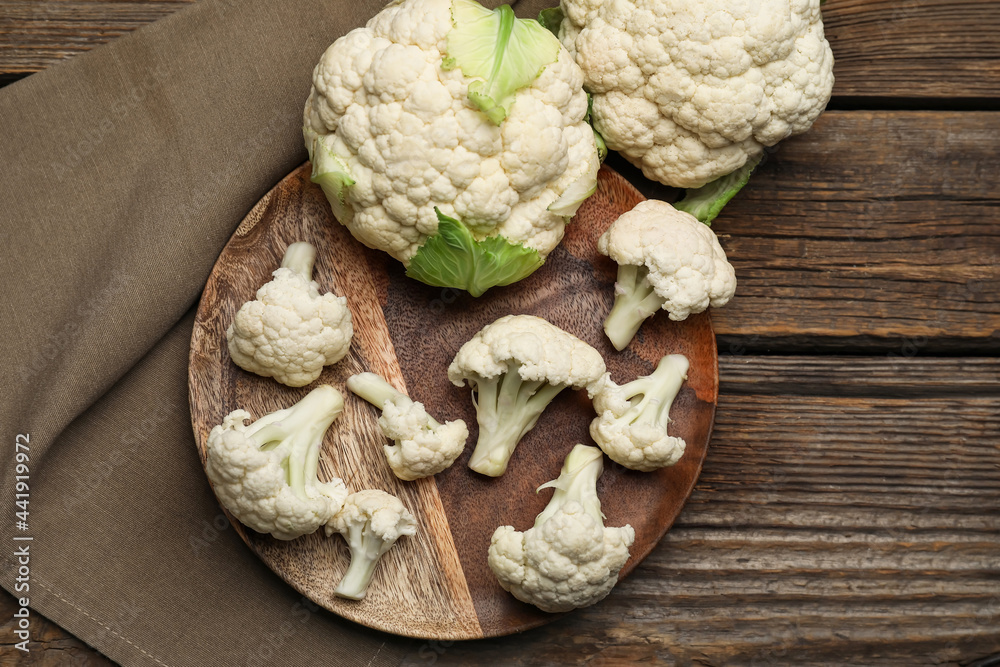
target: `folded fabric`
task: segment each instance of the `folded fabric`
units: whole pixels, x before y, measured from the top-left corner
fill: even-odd
[[[395,664],[414,642],[363,629],[311,605],[265,568],[229,528],[206,481],[194,446],[187,403],[187,357],[192,320],[189,314],[220,250],[245,214],[268,189],[306,158],[299,129],[312,68],[327,45],[380,10],[379,0],[206,0],[112,43],[0,90],[0,194],[0,282],[0,344],[8,369],[0,390],[0,423],[4,426],[0,486],[9,528],[2,560],[4,588],[13,593],[19,563],[14,548],[30,550],[29,590],[17,591],[32,607],[121,663],[159,665],[299,664],[368,665]],[[27,443],[29,502],[24,528],[14,524],[16,442]],[[536,15],[538,4],[519,9],[519,14]]]

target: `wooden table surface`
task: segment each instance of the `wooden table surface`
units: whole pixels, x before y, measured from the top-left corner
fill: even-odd
[[[737,299],[713,315],[719,343],[721,388],[715,430],[701,480],[674,528],[646,561],[603,602],[519,637],[466,643],[415,645],[407,663],[543,665],[571,661],[599,665],[644,662],[675,665],[1000,665],[1000,244],[1000,8],[994,0],[828,0],[823,13],[837,63],[834,99],[811,133],[783,142],[714,225],[740,277]],[[0,85],[9,83],[184,7],[187,0],[0,0]],[[52,623],[42,623],[26,665],[111,664],[106,659]],[[0,600],[0,618],[9,619],[16,607],[5,592]]]

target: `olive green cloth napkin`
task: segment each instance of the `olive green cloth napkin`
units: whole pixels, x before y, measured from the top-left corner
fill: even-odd
[[[209,488],[195,450],[187,401],[187,359],[194,304],[220,251],[243,216],[264,193],[305,158],[299,126],[312,68],[329,42],[373,16],[384,3],[375,0],[206,0],[116,41],[0,90],[0,342],[6,373],[0,388],[0,485],[2,586],[13,593],[19,565],[16,550],[30,547],[29,590],[15,592],[39,611],[120,663],[131,665],[394,665],[419,643],[361,628],[309,604],[262,565],[228,527]],[[15,453],[19,433],[29,439],[27,528],[16,525]],[[539,3],[517,8],[520,15],[537,15]]]

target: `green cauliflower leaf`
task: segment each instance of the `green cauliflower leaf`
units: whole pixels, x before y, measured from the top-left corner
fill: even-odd
[[[544,261],[536,250],[517,244],[513,244],[502,237],[496,236],[477,241],[467,227],[460,221],[445,215],[435,208],[438,219],[438,233],[427,240],[410,261],[406,275],[432,286],[451,287],[465,290],[475,297],[480,296],[491,287],[508,285],[523,279],[543,265]]]

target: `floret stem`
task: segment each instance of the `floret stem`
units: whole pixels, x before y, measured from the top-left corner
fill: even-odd
[[[349,566],[334,592],[338,596],[359,601],[365,597],[366,590],[372,578],[381,555],[386,549],[381,548],[385,544],[377,535],[371,534],[370,529],[367,525],[352,525],[349,532],[348,541],[351,553],[351,558]]]
[[[281,268],[288,268],[303,276],[308,280],[312,279],[314,265],[316,254],[316,248],[308,242],[297,242],[289,245],[283,257],[281,264]]]
[[[574,500],[580,503],[587,513],[603,524],[603,516],[596,486],[598,479],[603,471],[603,452],[596,447],[577,444],[566,458],[558,478],[539,487],[538,491],[547,488],[554,488],[555,492],[544,510],[536,517],[535,526],[540,526],[568,502]]]
[[[384,409],[385,402],[392,402],[401,408],[414,403],[411,399],[391,385],[379,375],[369,372],[365,372],[350,377],[347,381],[347,387],[351,392],[380,409]],[[428,424],[436,429],[440,424],[428,415]]]
[[[660,360],[655,371],[647,376],[641,377],[622,386],[621,390],[631,399],[632,405],[621,418],[629,423],[654,424],[665,431],[670,422],[669,413],[672,405],[685,379],[689,364],[687,358],[680,354],[666,355]]]
[[[623,264],[619,266],[615,290],[615,299],[613,307],[604,323],[604,329],[615,348],[620,351],[628,345],[644,321],[655,313],[663,306],[665,299],[657,294],[648,279],[648,267]]]
[[[283,465],[289,486],[298,497],[306,499],[306,480],[316,480],[319,455],[324,436],[329,427],[343,411],[344,403],[341,394],[330,385],[321,385],[312,391],[292,407],[274,412],[248,427],[246,434],[264,450],[281,450],[284,455]]]
[[[506,469],[511,455],[522,437],[533,427],[546,407],[566,385],[551,384],[544,381],[524,381],[519,374],[520,365],[511,361],[506,372],[495,378],[480,378],[475,382],[477,415],[479,430],[478,442],[469,462],[469,467],[479,473],[494,477],[502,475]]]

